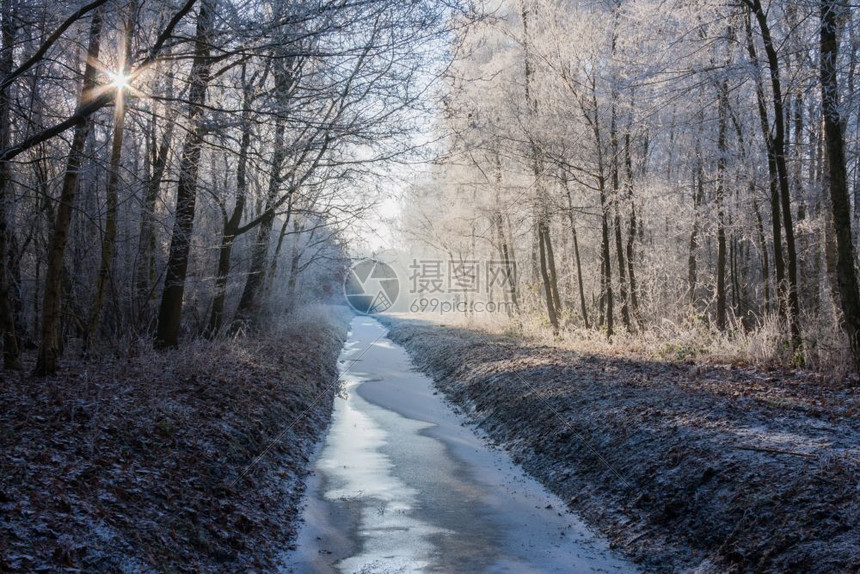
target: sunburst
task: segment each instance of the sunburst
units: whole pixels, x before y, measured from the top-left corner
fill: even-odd
[[[107,74],[110,80],[110,85],[115,89],[120,90],[124,90],[129,89],[132,76],[123,72],[110,72],[110,70]]]

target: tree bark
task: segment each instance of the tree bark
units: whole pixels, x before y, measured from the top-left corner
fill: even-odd
[[[562,311],[561,299],[559,294],[557,272],[554,254],[554,250],[551,239],[551,228],[548,216],[545,214],[545,222],[543,228],[544,240],[546,251],[549,276],[552,293],[553,302],[556,314],[559,319]]]
[[[540,271],[543,281],[548,317],[554,333],[557,334],[559,329],[559,323],[557,313],[554,302],[550,278],[548,270],[547,253],[546,236],[544,228],[544,223],[540,221],[538,230],[539,246],[539,255]]]
[[[838,18],[842,7],[839,2],[832,0],[822,0],[820,4],[821,16],[820,45],[820,67],[822,102],[824,121],[825,141],[829,170],[829,182],[832,218],[837,250],[836,259],[836,272],[843,326],[848,337],[855,368],[860,370],[860,293],[855,272],[855,250],[852,240],[850,204],[847,181],[846,160],[839,105],[838,80],[836,67],[839,47]]]
[[[701,206],[704,200],[704,171],[701,144],[701,133],[699,132],[696,137],[695,150],[696,160],[693,178],[693,224],[689,240],[688,263],[688,285],[691,305],[695,308],[697,301],[698,272],[697,253],[699,245],[698,239],[700,224],[700,214]]]
[[[787,264],[786,307],[786,315],[790,332],[792,346],[797,350],[801,344],[801,337],[799,319],[799,300],[796,245],[792,219],[789,177],[786,159],[785,116],[778,55],[772,39],[766,13],[759,0],[746,0],[747,4],[751,7],[759,25],[770,73],[772,93],[772,103],[774,118],[774,132],[772,136],[773,157],[776,169],[780,208],[785,238]]]
[[[606,330],[608,340],[614,335],[614,320],[613,297],[610,256],[611,256],[609,227],[608,216],[608,208],[605,187],[605,183],[601,176],[600,193],[600,200],[602,216],[601,226],[602,248],[601,254],[602,260],[602,280],[601,280],[603,304]]]
[[[753,199],[753,208],[755,213],[757,238],[762,261],[762,272],[763,294],[764,299],[763,304],[764,312],[767,313],[771,307],[769,263],[768,248],[764,232],[763,219],[760,212],[759,206],[757,201]],[[754,183],[751,182],[751,196],[754,192]]]
[[[157,125],[155,112],[153,112],[149,128],[151,170],[147,182],[144,200],[141,208],[137,263],[135,271],[138,306],[143,317],[148,315],[148,302],[154,298],[156,278],[155,252],[156,248],[155,219],[155,210],[167,167],[169,154],[173,139],[175,116],[170,110],[165,119],[166,124],[160,142],[157,138]],[[165,97],[172,98],[172,77],[169,77]]]
[[[248,155],[251,138],[251,86],[246,83],[243,97],[242,130],[237,167],[236,182],[236,197],[233,210],[229,218],[224,218],[215,287],[215,293],[206,333],[207,337],[214,337],[219,333],[223,325],[227,281],[230,274],[232,250],[244,210],[247,198],[247,173]],[[245,71],[243,67],[243,79]]]
[[[638,296],[634,262],[635,256],[635,239],[637,232],[637,220],[634,196],[633,173],[631,153],[630,149],[631,145],[630,130],[625,133],[624,159],[626,175],[625,181],[626,193],[630,211],[626,249],[626,258],[628,270],[630,311],[633,319],[636,323],[637,327],[641,327],[641,319],[639,308]]]
[[[278,262],[282,249],[284,240],[293,217],[293,212],[294,194],[290,194],[284,218],[270,265],[265,288],[267,292],[270,290],[277,272]],[[296,235],[301,234],[304,229],[305,223],[304,218],[297,216],[297,220],[293,230]],[[310,204],[304,207],[307,210],[312,210],[314,201],[312,199]],[[294,240],[293,244],[294,246],[298,243]],[[310,236],[314,234],[313,228]],[[293,254],[295,254],[295,249],[293,249]],[[289,295],[287,299],[292,299]]]
[[[82,116],[75,127],[60,195],[48,252],[40,343],[35,371],[36,376],[53,374],[57,371],[61,345],[60,339],[61,305],[65,252],[78,184],[79,174],[83,161],[83,151],[90,129],[89,116]],[[100,6],[93,13],[89,35],[87,58],[78,104],[78,111],[86,106],[92,92],[96,86],[97,62],[100,50],[100,39],[103,21],[103,10]]]
[[[611,158],[610,175],[612,190],[613,224],[616,254],[618,265],[620,311],[623,325],[626,331],[631,331],[631,327],[628,303],[626,267],[622,236],[622,229],[620,209],[620,151],[617,130],[617,118],[616,103],[618,95],[613,87],[611,98],[610,140]],[[612,52],[615,53],[615,40],[613,36],[613,45]]]
[[[780,197],[778,186],[778,173],[775,148],[766,107],[766,100],[758,68],[758,61],[749,20],[746,19],[747,48],[751,60],[756,67],[755,86],[757,105],[762,133],[765,142],[769,177],[769,189],[771,212],[771,229],[773,240],[775,283],[775,294],[780,315],[787,317],[789,312],[785,295],[785,262],[782,247],[782,223]]]
[[[259,310],[262,289],[266,273],[269,245],[269,240],[274,223],[275,215],[271,210],[280,190],[283,179],[282,170],[285,155],[284,142],[285,125],[283,119],[279,118],[276,122],[274,133],[275,147],[272,158],[269,185],[264,211],[267,215],[260,223],[252,249],[251,260],[245,284],[236,313],[234,328],[242,326],[252,326],[256,321]]]
[[[190,74],[189,103],[189,130],[186,135],[181,156],[176,208],[163,292],[158,317],[158,323],[155,344],[157,348],[177,347],[181,320],[184,291],[195,212],[197,182],[203,141],[204,127],[202,121],[202,113],[211,72],[210,39],[214,22],[214,0],[204,0],[198,13],[195,36],[194,57]]]
[[[95,297],[90,311],[84,336],[84,353],[88,352],[92,337],[97,336],[101,321],[102,309],[107,285],[111,272],[115,248],[117,228],[118,190],[120,183],[120,175],[125,124],[125,96],[123,87],[118,87],[115,101],[113,119],[114,126],[109,164],[108,182],[106,188],[106,217],[104,234],[102,239],[100,264],[97,279]],[[121,48],[119,73],[125,74],[127,55],[130,51],[134,22],[133,17],[126,20],[124,41]],[[130,10],[133,15],[136,11],[133,4]]]
[[[620,311],[623,325],[626,331],[631,332],[631,326],[628,302],[627,285],[627,267],[625,259],[622,236],[620,189],[620,150],[618,134],[617,105],[619,95],[615,84],[616,78],[611,78],[612,86],[610,92],[610,106],[611,110],[609,140],[611,157],[610,176],[612,191],[613,223],[616,255],[618,267]],[[620,2],[616,2],[613,8],[613,18],[610,53],[613,63],[615,58],[617,47],[617,31],[620,6]]]
[[[542,152],[534,139],[530,140],[532,167],[536,191],[536,221],[535,229],[538,251],[538,265],[541,278],[544,284],[548,317],[554,332],[558,334],[559,324],[558,315],[561,308],[549,229],[548,202],[542,176],[543,168]],[[520,0],[521,21],[523,26],[524,94],[530,119],[536,119],[538,110],[537,100],[533,96],[531,83],[534,71],[531,59],[531,41],[529,23],[530,13],[525,0]]]
[[[601,316],[598,324],[606,327],[607,339],[611,341],[614,331],[614,314],[611,266],[611,250],[609,224],[609,207],[606,188],[605,161],[600,126],[599,109],[595,82],[592,77],[591,84],[591,102],[594,116],[589,121],[591,125],[597,153],[597,173],[596,177],[600,203],[601,213],[601,289],[600,302]]]
[[[580,304],[580,308],[585,328],[590,328],[584,291],[581,263],[578,240],[575,222],[572,196],[567,179],[564,182],[568,203],[568,216],[571,229],[578,285]]]
[[[727,123],[728,83],[724,80],[719,87],[718,104],[718,143],[717,176],[715,199],[717,206],[717,237],[718,241],[717,258],[717,317],[716,322],[718,330],[723,331],[727,328],[726,281],[726,239],[724,194],[727,148]]]
[[[17,369],[21,368],[12,299],[9,272],[7,268],[10,259],[7,255],[9,239],[11,232],[8,221],[7,206],[12,197],[11,180],[11,169],[8,161],[0,160],[0,333],[3,339],[4,361],[4,369]],[[14,53],[15,29],[13,20],[16,6],[14,0],[4,0],[2,7],[2,24],[0,52],[0,75],[5,78],[10,74],[14,64]],[[9,86],[3,86],[0,90],[0,149],[8,147],[10,140],[10,99]]]

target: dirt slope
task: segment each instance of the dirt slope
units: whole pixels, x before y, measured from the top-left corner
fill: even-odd
[[[292,538],[308,455],[327,424],[336,385],[336,360],[346,333],[348,315],[321,311],[277,337],[194,344],[181,350],[162,353],[147,351],[129,358],[66,364],[60,376],[38,380],[23,374],[2,373],[0,425],[0,571],[198,572],[272,570]]]
[[[860,570],[860,389],[855,382],[831,383],[811,373],[686,365],[582,355],[570,351],[519,343],[507,337],[388,318],[392,338],[407,348],[420,368],[434,377],[441,391],[529,471],[649,571],[854,573]]]

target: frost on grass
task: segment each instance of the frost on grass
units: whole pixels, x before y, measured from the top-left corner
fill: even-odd
[[[0,549],[0,571],[69,570],[137,572],[192,569],[196,571],[270,569],[293,535],[306,465],[313,444],[326,425],[337,380],[336,360],[346,331],[346,318],[319,310],[295,321],[292,326],[267,336],[215,342],[196,342],[179,350],[162,353],[149,352],[88,362],[68,362],[60,376],[35,380],[23,374],[8,375],[0,389]]]
[[[613,543],[653,571],[695,570],[699,572],[855,572],[860,566],[860,390],[853,378],[834,379],[817,372],[674,362],[639,356],[576,352],[560,346],[461,328],[446,328],[417,321],[391,320],[391,337],[410,351],[418,366],[435,377],[438,387],[495,441],[507,448],[517,462],[607,535]]]

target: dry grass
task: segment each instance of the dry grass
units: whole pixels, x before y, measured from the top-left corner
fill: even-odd
[[[770,314],[762,318],[750,329],[745,328],[736,320],[728,331],[721,332],[702,318],[692,315],[650,321],[639,331],[628,333],[619,324],[610,343],[604,330],[587,329],[569,324],[557,335],[553,334],[545,317],[537,313],[526,313],[512,317],[499,313],[471,314],[444,314],[423,313],[396,316],[426,321],[433,324],[478,330],[491,334],[503,334],[513,336],[525,342],[609,357],[723,365],[751,366],[763,369],[803,367],[821,372],[836,379],[851,375],[851,359],[845,336],[830,317],[803,317],[803,348],[798,352],[791,350],[787,329],[776,315]]]

